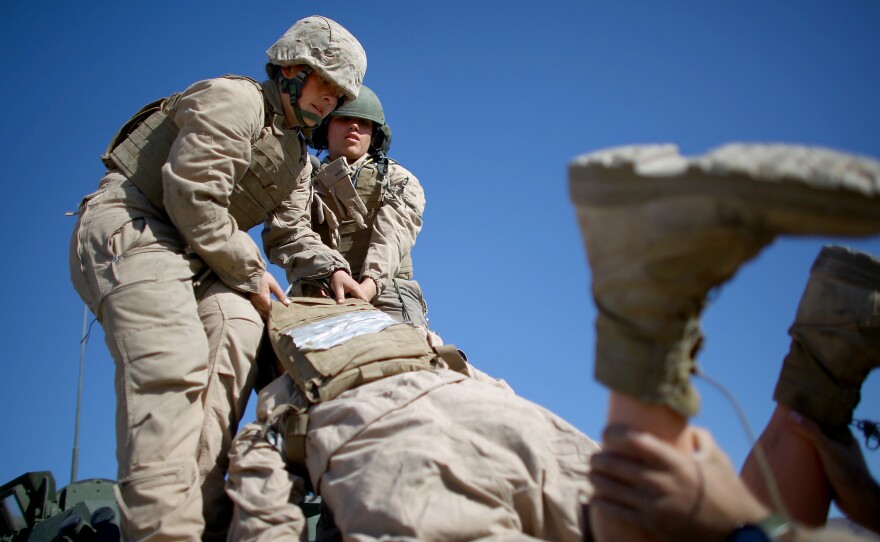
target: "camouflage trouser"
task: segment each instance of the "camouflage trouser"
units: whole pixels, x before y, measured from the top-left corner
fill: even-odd
[[[263,426],[275,409],[294,400],[295,390],[293,382],[285,373],[259,391],[257,406],[258,422],[245,425],[234,438],[229,455],[230,463],[227,485],[227,492],[234,503],[234,512],[229,532],[229,540],[238,542],[257,541],[264,542],[277,541],[305,540],[307,532],[305,515],[299,505],[304,499],[306,491],[304,478],[292,472],[278,448],[268,441],[278,433],[267,435],[268,428]]]
[[[421,327],[428,328],[427,309],[420,286],[417,281],[398,278],[394,278],[389,283],[387,288],[372,301],[373,306],[386,313],[399,322],[408,323]]]
[[[217,281],[196,298],[192,277],[203,264],[185,252],[183,241],[172,225],[147,202],[144,196],[118,173],[109,173],[102,181],[101,188],[84,200],[71,242],[71,277],[75,288],[102,323],[108,347],[116,363],[116,418],[118,471],[124,529],[129,540],[192,540],[224,538],[231,507],[223,488],[229,446],[245,407],[255,374],[252,365],[264,325],[248,299]]]

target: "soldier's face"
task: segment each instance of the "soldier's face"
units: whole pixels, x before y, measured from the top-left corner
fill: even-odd
[[[297,103],[302,110],[318,116],[322,119],[335,109],[339,99],[343,94],[339,88],[323,78],[316,72],[312,72],[306,79]],[[284,97],[282,103],[288,123],[292,126],[296,124],[296,118],[291,107],[286,93],[282,93]],[[291,79],[301,70],[303,66],[289,66],[281,68],[282,74],[285,78]],[[306,117],[305,121],[308,126],[314,126],[320,123]]]
[[[373,123],[368,120],[344,116],[333,116],[330,121],[328,127],[328,153],[331,160],[344,155],[349,163],[353,162],[361,158],[368,151],[372,139]]]
[[[323,78],[314,71],[307,78],[303,86],[300,98],[297,102],[301,109],[313,112],[322,118],[326,118],[336,107],[339,99],[342,95],[341,90],[333,84]]]

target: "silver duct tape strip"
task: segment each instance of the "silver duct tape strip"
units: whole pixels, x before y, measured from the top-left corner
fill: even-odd
[[[396,323],[391,317],[384,313],[377,311],[362,311],[332,317],[304,326],[293,328],[284,334],[290,336],[297,348],[304,352],[325,350],[344,343],[358,336],[373,333],[377,333]]]

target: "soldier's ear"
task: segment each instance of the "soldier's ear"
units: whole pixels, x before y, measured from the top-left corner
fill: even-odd
[[[301,71],[302,67],[301,65],[295,65],[291,66],[281,66],[280,69],[282,76],[288,79],[292,79],[295,75]]]
[[[385,154],[389,151],[390,147],[392,134],[389,125],[383,125],[374,131],[372,144],[371,145],[373,149],[377,152]]]

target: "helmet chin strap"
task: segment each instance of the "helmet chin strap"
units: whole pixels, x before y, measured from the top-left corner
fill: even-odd
[[[287,78],[279,74],[278,79],[281,90],[288,93],[291,105],[295,116],[299,124],[304,127],[310,127],[306,120],[312,121],[312,126],[320,125],[322,118],[311,112],[302,110],[297,102],[300,97],[307,78],[312,73],[313,69],[309,66],[305,66],[292,78]]]

